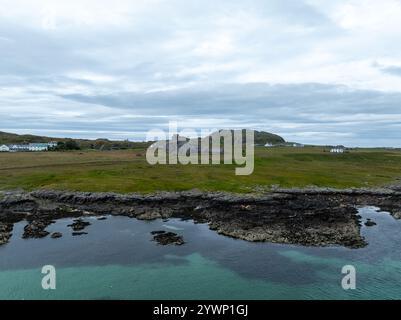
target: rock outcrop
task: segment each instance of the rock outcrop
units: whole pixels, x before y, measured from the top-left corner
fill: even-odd
[[[55,239],[60,238],[62,237],[62,233],[58,232],[55,232],[51,234],[51,238]]]
[[[24,228],[24,232],[22,237],[25,239],[32,238],[43,238],[50,234],[49,232],[44,229],[46,229],[48,225],[49,225],[55,222],[51,220],[41,219],[37,219],[39,220],[34,220],[29,222]]]
[[[150,233],[153,235],[153,240],[157,242],[158,244],[163,245],[182,245],[185,243],[182,236],[177,235],[176,233],[163,231],[155,231]]]
[[[211,229],[223,235],[250,241],[266,241],[270,242],[314,246],[340,245],[352,248],[364,247],[366,243],[360,232],[362,222],[357,210],[357,206],[378,206],[381,210],[390,212],[396,218],[401,218],[401,191],[395,188],[377,189],[355,189],[343,190],[310,188],[312,189],[279,189],[257,194],[234,194],[219,192],[202,192],[198,191],[176,192],[163,192],[149,195],[133,194],[124,195],[111,193],[91,193],[52,191],[41,190],[29,193],[9,193],[0,200],[0,223],[5,226],[25,219],[31,221],[27,230],[27,235],[35,234],[43,237],[46,231],[43,227],[47,222],[66,217],[81,218],[89,216],[120,215],[145,220],[176,218],[191,219],[198,223],[208,223]],[[79,218],[71,226],[76,233],[80,232],[89,224]],[[0,234],[5,240],[9,231],[2,231],[0,227]]]
[[[74,232],[77,232],[83,230],[88,226],[91,225],[90,223],[81,219],[75,219],[72,224],[71,224],[67,226],[72,228]]]
[[[8,223],[1,223],[0,221],[0,245],[2,245],[8,242],[12,235],[13,225],[14,224]]]

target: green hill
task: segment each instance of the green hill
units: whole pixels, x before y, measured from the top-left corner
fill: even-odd
[[[261,131],[257,131],[253,130],[254,132],[254,141],[255,145],[263,146],[267,144],[278,145],[276,144],[281,144],[285,143],[285,141],[281,136],[267,132]],[[245,136],[245,129],[242,129],[243,141],[244,144],[246,139]],[[214,132],[211,136],[217,135],[224,130],[220,130],[219,132]],[[242,131],[240,130],[230,130],[231,132],[238,131]]]
[[[285,141],[281,136],[274,134],[262,131],[255,131],[255,144],[258,145],[265,145],[269,143],[274,145],[276,144],[285,143]]]
[[[18,144],[37,143],[60,142],[75,141],[81,149],[109,150],[128,149],[135,148],[139,148],[146,147],[150,143],[142,142],[118,141],[114,141],[106,139],[99,139],[95,140],[83,139],[58,138],[42,136],[30,135],[21,135],[10,133],[0,131],[0,145],[7,144]]]
[[[3,132],[0,131],[0,144],[9,144],[36,143],[45,143],[53,141],[58,141],[61,139],[58,139],[32,135],[20,135],[11,133]]]
[[[59,138],[31,135],[20,135],[12,133],[2,132],[0,130],[0,145],[17,144],[37,143],[60,142],[75,141],[81,149],[110,150],[126,149],[146,147],[152,143],[150,142],[141,142],[119,141],[114,141],[106,139],[98,139],[94,140],[84,139],[79,139]],[[255,145],[266,145],[267,143],[275,145],[281,143],[285,143],[285,140],[280,136],[270,133],[262,131],[254,131],[255,141]]]

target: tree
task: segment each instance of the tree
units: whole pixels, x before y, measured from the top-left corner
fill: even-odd
[[[65,146],[66,150],[80,150],[80,146],[79,145],[75,140],[69,139],[65,142]]]
[[[60,141],[57,145],[56,150],[62,151],[67,150],[80,150],[80,146],[79,145],[75,140],[69,139],[64,142]]]

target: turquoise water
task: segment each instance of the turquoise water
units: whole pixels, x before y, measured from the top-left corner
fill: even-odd
[[[360,210],[364,220],[371,218],[379,224],[372,228],[363,227],[362,232],[369,244],[365,249],[348,249],[340,247],[319,248],[261,243],[251,243],[220,236],[209,230],[206,225],[172,219],[166,222],[161,221],[145,222],[123,217],[110,217],[104,221],[90,219],[92,225],[87,228],[88,235],[72,238],[71,231],[67,226],[72,220],[63,219],[50,226],[47,230],[63,232],[63,239],[48,238],[23,240],[21,236],[25,222],[16,224],[10,244],[0,247],[0,299],[382,299],[401,299],[401,267],[400,232],[401,222],[382,212],[376,212],[375,208],[364,208]],[[151,240],[150,230],[170,230],[183,235],[187,243],[183,246],[160,246]],[[341,288],[342,266],[352,264],[357,270],[357,289],[346,291]],[[41,286],[41,268],[45,265],[55,265],[57,284],[56,290],[43,290]]]

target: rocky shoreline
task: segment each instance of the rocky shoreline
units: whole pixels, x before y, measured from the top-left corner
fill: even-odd
[[[7,243],[11,235],[14,223],[25,220],[27,224],[24,230],[24,237],[30,238],[45,237],[48,233],[45,228],[59,218],[76,218],[75,222],[70,226],[77,235],[86,234],[82,231],[87,225],[81,218],[96,216],[103,220],[105,215],[120,215],[143,220],[166,219],[173,218],[192,219],[196,223],[208,223],[210,228],[223,235],[244,240],[315,246],[339,245],[351,248],[364,247],[366,243],[360,232],[362,223],[357,211],[358,206],[374,206],[391,213],[395,219],[401,219],[401,186],[393,186],[382,189],[351,189],[343,190],[310,188],[312,189],[278,189],[256,194],[234,194],[219,192],[203,192],[194,190],[183,192],[165,192],[149,195],[131,194],[125,195],[110,193],[89,193],[40,190],[28,193],[15,191],[0,193],[0,245]],[[170,234],[159,234],[158,240],[182,244],[182,239],[175,238]],[[55,238],[60,237],[58,233]]]

